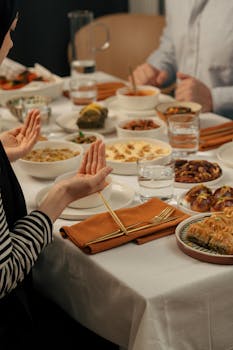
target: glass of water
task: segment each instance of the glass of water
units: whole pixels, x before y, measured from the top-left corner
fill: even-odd
[[[199,116],[191,114],[176,114],[168,117],[168,134],[169,142],[173,149],[173,157],[181,157],[189,155],[197,152],[199,147],[199,128],[200,130],[199,121]]]
[[[87,78],[71,77],[70,82],[70,94],[71,102],[72,100],[74,106],[87,105],[97,100],[97,83],[95,80]]]
[[[137,177],[139,188],[139,196],[141,201],[145,202],[150,199],[156,197],[162,200],[168,201],[173,198],[174,184],[174,175],[175,177],[174,168],[174,162],[170,161],[164,164],[156,164],[155,162],[144,159],[137,160]]]

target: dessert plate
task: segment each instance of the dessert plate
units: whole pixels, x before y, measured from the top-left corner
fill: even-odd
[[[211,213],[202,213],[193,216],[181,222],[177,227],[175,233],[177,244],[182,251],[193,258],[206,262],[210,263],[221,264],[233,264],[233,255],[228,255],[220,254],[213,250],[205,248],[194,243],[189,240],[186,235],[187,230],[189,226],[193,223],[200,222],[205,218],[211,215]]]
[[[131,204],[134,199],[135,192],[134,189],[127,185],[119,182],[114,182],[112,185],[112,193],[110,198],[109,203],[113,210],[114,210],[126,207]],[[107,211],[105,205],[86,209],[76,209],[69,207],[65,208],[60,217],[60,218],[68,220],[82,220],[87,218],[93,215],[101,213]],[[38,206],[42,200],[46,195],[51,186],[46,186],[37,193],[36,198],[36,205]]]
[[[79,130],[86,131],[90,131],[97,132],[101,134],[107,134],[111,133],[115,131],[115,118],[114,116],[106,118],[104,128],[82,129],[78,127],[76,123],[78,117],[78,113],[76,110],[75,112],[67,113],[61,115],[56,118],[56,124],[64,130],[69,133],[73,133],[79,131]]]

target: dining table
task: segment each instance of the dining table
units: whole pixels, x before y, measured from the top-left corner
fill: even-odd
[[[228,350],[233,349],[233,276],[232,265],[205,262],[185,254],[179,247],[174,234],[139,245],[132,241],[117,247],[94,254],[86,254],[68,239],[61,237],[60,227],[82,221],[79,217],[75,220],[60,218],[54,223],[54,240],[43,252],[33,268],[33,274],[36,288],[42,293],[56,303],[74,319],[95,333],[118,345],[120,349],[137,350]],[[51,185],[54,180],[31,177],[21,169],[17,161],[12,165],[21,184],[26,200],[28,212],[36,208],[38,193],[44,188]],[[52,102],[51,138],[63,139],[68,133],[55,123],[58,117],[73,110],[72,102],[64,95]],[[135,206],[140,204],[137,179],[136,175],[121,175],[111,174],[114,181],[133,190],[128,206]],[[200,113],[201,128],[223,123],[227,121],[225,117],[212,113]],[[223,176],[217,186],[228,185],[233,186],[233,169],[222,163]],[[2,125],[6,128],[13,126],[16,120],[5,107],[1,107],[0,112]],[[216,149],[196,153],[195,157],[218,163]],[[186,189],[175,186],[171,203],[176,207],[178,199]],[[94,77],[99,81],[112,81],[117,79],[102,72],[95,72]],[[116,137],[116,130],[103,136],[107,140]],[[77,344],[73,344],[74,349],[80,347],[77,337]],[[164,134],[164,141],[168,137]]]

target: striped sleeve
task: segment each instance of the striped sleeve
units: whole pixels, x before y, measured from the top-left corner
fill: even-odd
[[[52,241],[52,222],[47,216],[47,215],[39,211],[33,211],[28,215],[22,218],[16,222],[12,231],[10,232],[7,223],[4,209],[3,207],[1,195],[0,196],[0,298],[4,297],[4,296],[17,286],[17,284],[23,280],[25,275],[29,273],[32,267],[35,263],[42,250]]]

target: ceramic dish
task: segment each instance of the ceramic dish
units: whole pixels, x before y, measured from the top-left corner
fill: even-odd
[[[226,255],[220,254],[213,250],[208,249],[200,246],[192,242],[186,237],[186,233],[188,228],[190,224],[202,221],[205,218],[211,215],[211,213],[202,213],[193,216],[181,222],[177,227],[175,233],[177,244],[180,249],[186,254],[190,256],[195,259],[206,262],[210,263],[219,264],[233,264],[233,255]]]
[[[162,164],[166,163],[170,160],[172,152],[171,146],[167,143],[157,139],[149,138],[133,138],[116,138],[109,140],[105,142],[106,146],[106,159],[107,165],[113,168],[112,173],[116,174],[127,175],[137,175],[137,164],[136,159],[132,161],[125,161],[121,160],[124,156],[132,158],[137,158],[141,157],[148,156],[148,154],[142,154],[142,148],[143,148],[148,146],[155,149],[149,151],[156,157],[152,161],[150,158],[150,162],[152,162],[155,164]],[[157,156],[157,158],[155,154],[157,148],[159,149],[163,149],[164,153]],[[119,153],[121,159],[117,160],[112,159]],[[140,156],[137,154],[140,153]]]
[[[217,152],[216,156],[217,155],[218,160],[222,162],[225,165],[232,168],[233,166],[233,156],[232,158],[233,150],[233,142],[228,142],[218,148]]]
[[[224,174],[220,174],[222,175],[217,178],[213,180],[204,182],[196,183],[188,183],[176,182],[175,180],[174,185],[175,187],[185,189],[189,189],[195,185],[203,183],[201,184],[203,184],[207,186],[214,186],[218,183],[222,181],[224,177]]]
[[[101,134],[89,131],[84,131],[86,132],[81,132],[81,135],[86,138],[93,137],[94,135],[94,138],[92,142],[84,143],[86,142],[79,142],[75,141],[79,136],[80,138],[80,133],[78,132],[67,135],[65,138],[66,141],[70,141],[79,144],[85,151],[89,148],[91,144],[97,140],[101,140],[104,141],[104,137]]]
[[[159,117],[166,122],[167,122],[168,114],[167,116],[166,112],[168,108],[173,108],[175,109],[179,107],[183,107],[191,110],[191,112],[187,112],[184,114],[188,114],[191,113],[197,115],[199,115],[201,111],[202,107],[200,104],[193,102],[182,102],[174,101],[172,102],[167,102],[158,104],[155,109],[158,116]],[[174,114],[181,114],[181,112],[176,112],[178,113],[171,113]]]
[[[112,182],[112,191],[111,196],[109,200],[109,203],[113,210],[115,210],[129,206],[133,202],[135,193],[134,189],[127,185],[123,183],[117,182]],[[60,218],[67,220],[83,220],[91,216],[107,211],[106,207],[103,205],[94,208],[84,209],[76,209],[68,207],[64,209],[64,210],[60,216]],[[51,186],[47,186],[38,192],[36,196],[36,203],[38,207],[42,200],[46,195]]]
[[[90,195],[77,200],[69,204],[69,207],[73,208],[82,209],[87,209],[97,207],[103,205],[103,202],[98,192]],[[107,201],[110,199],[112,190],[112,178],[113,177],[109,176],[105,179],[108,184],[101,192]],[[76,170],[75,172],[70,172],[63,174],[59,176],[55,179],[55,183],[56,183],[64,179],[70,178],[76,174]]]
[[[118,137],[141,137],[158,138],[163,134],[166,132],[167,128],[165,122],[164,122],[158,118],[150,117],[145,117],[141,118],[129,118],[121,120],[120,121],[116,123],[116,128]],[[150,122],[156,124],[157,126],[156,128],[146,129],[133,129],[125,128],[123,127],[127,124],[132,124],[133,122],[138,123],[140,122],[145,124],[146,123]]]
[[[141,110],[140,112],[137,110],[133,109],[127,110],[123,108],[119,104],[118,100],[116,96],[112,96],[114,97],[110,97],[103,101],[103,103],[108,109],[114,113],[121,114],[122,114],[128,117],[138,118],[150,116],[156,116],[155,108],[146,110]],[[166,102],[173,102],[174,98],[168,95],[163,94],[159,94],[158,99],[159,99],[159,103]]]
[[[107,134],[111,133],[115,131],[115,118],[113,117],[109,117],[105,120],[105,124],[104,128],[88,129],[81,129],[77,126],[76,122],[78,117],[78,111],[74,111],[76,112],[66,113],[61,115],[56,118],[56,124],[64,130],[69,133],[74,133],[78,131],[78,130],[87,131],[91,131],[96,132],[102,134]]]
[[[159,99],[158,98],[161,90],[156,87],[148,85],[139,85],[141,86],[137,86],[137,90],[133,93],[132,88],[127,86],[117,89],[116,94],[117,99],[119,104],[123,109],[130,110],[134,109],[139,111],[143,110],[152,109],[159,103]]]
[[[33,158],[27,159],[20,158],[17,162],[24,172],[34,177],[42,179],[53,179],[62,174],[68,172],[78,169],[80,163],[82,158],[83,152],[83,148],[79,145],[72,142],[67,141],[51,140],[45,141],[40,141],[35,144],[31,152],[36,151],[33,153],[37,152],[36,159],[34,154]],[[66,158],[68,151],[73,153],[70,158]],[[29,153],[27,157],[31,154]],[[40,152],[40,155],[37,153]],[[61,149],[62,151],[58,151]]]

